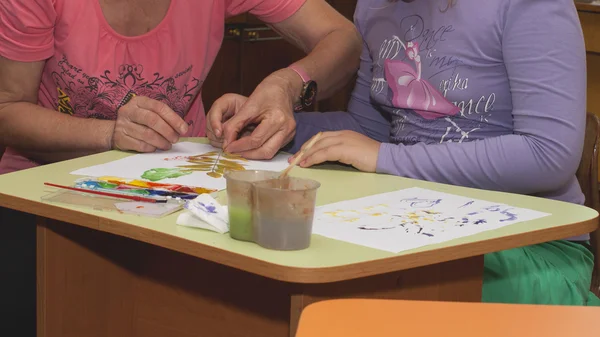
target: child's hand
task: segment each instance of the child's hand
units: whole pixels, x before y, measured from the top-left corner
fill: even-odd
[[[305,154],[299,166],[303,167],[307,167],[328,161],[338,161],[342,163],[350,165],[362,171],[369,172],[375,172],[376,168],[380,143],[368,137],[353,131],[335,131],[322,133],[321,137]],[[290,163],[305,148],[308,142],[303,145],[301,150],[288,160]]]

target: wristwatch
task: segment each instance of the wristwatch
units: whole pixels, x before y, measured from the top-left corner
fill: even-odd
[[[311,80],[309,75],[300,67],[296,65],[290,65],[288,68],[296,72],[301,78],[303,82],[303,86],[299,98],[299,102],[295,105],[294,109],[296,112],[304,110],[311,106],[315,100],[317,95],[317,84],[315,81]]]

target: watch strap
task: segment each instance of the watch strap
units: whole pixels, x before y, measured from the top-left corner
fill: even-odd
[[[311,79],[307,72],[301,67],[295,64],[293,64],[288,67],[288,68],[294,71],[300,76],[302,80],[305,84],[310,81],[311,81]]]

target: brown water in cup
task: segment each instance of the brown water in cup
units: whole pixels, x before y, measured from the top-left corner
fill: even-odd
[[[254,241],[262,247],[277,250],[301,250],[310,246],[316,199],[317,190],[320,186],[319,182],[307,179],[289,177],[283,180],[275,179],[253,183],[253,206],[252,204]]]

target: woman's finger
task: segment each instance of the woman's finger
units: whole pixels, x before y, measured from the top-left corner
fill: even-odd
[[[137,109],[133,110],[129,117],[131,121],[135,124],[144,126],[152,130],[161,136],[165,139],[172,144],[179,142],[179,133],[174,129],[163,119],[157,114],[150,110],[141,109]],[[136,130],[140,130],[139,128]]]
[[[132,102],[139,108],[143,110],[147,110],[152,112],[164,122],[173,130],[179,135],[187,133],[189,127],[187,123],[176,113],[167,105],[159,101],[142,96],[137,96]],[[155,130],[159,132],[162,130]],[[152,117],[154,122],[154,118]],[[167,136],[166,134],[163,136]]]
[[[287,132],[288,127],[283,125],[284,122],[272,117],[262,119],[250,135],[243,137],[239,137],[250,123],[239,117],[245,110],[230,119],[224,126],[225,137],[229,137],[229,135],[235,135],[237,138],[233,140],[229,138],[225,138],[227,149],[228,152],[237,153],[252,153],[256,154],[263,153],[269,156],[262,159],[271,158],[279,150],[290,132]],[[274,138],[280,142],[273,145],[272,138]],[[276,152],[272,152],[272,148],[277,148]],[[285,130],[285,135],[280,133]],[[270,144],[267,149],[265,144]]]
[[[271,137],[260,147],[256,149],[240,152],[236,153],[247,159],[261,160],[266,159],[271,159],[276,155],[280,148],[283,143],[285,146],[286,138],[286,134],[282,132],[277,132]],[[247,135],[246,137],[251,137],[251,135]]]
[[[247,97],[236,94],[225,94],[214,102],[207,114],[207,130],[211,130],[217,138],[223,138],[223,123],[231,118],[243,104],[247,99]]]
[[[214,133],[210,132],[207,132],[207,137],[209,141],[209,144],[217,148],[222,148],[222,138],[218,137],[215,136]]]
[[[125,135],[138,140],[142,142],[146,143],[157,149],[168,150],[172,147],[172,143],[160,134],[153,129],[144,125],[129,122],[125,125],[122,131]]]
[[[113,147],[120,150],[125,151],[133,151],[143,153],[148,153],[156,151],[155,147],[141,140],[133,138],[128,135],[124,133],[119,131],[119,132],[115,134],[113,140],[114,144]]]

